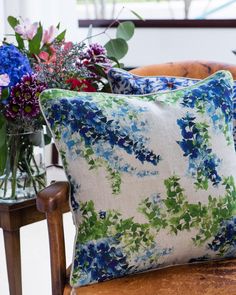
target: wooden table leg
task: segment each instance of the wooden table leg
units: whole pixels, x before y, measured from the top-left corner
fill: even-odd
[[[22,295],[22,291],[21,270],[21,264],[20,243],[20,229],[12,231],[3,230],[5,247],[6,260],[7,264],[8,278],[9,283],[10,295]]]

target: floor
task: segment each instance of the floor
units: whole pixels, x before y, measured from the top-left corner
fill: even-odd
[[[40,222],[26,226],[21,229],[21,244],[22,266],[22,275],[23,295],[51,295],[50,274],[50,263],[49,252],[48,237],[46,221],[42,221]],[[0,295],[9,295],[6,264],[4,245],[2,230],[1,229],[0,236]],[[64,214],[64,219],[65,241],[68,246],[66,250],[66,256],[68,263],[71,261],[72,257],[74,233],[74,227],[72,221],[71,214],[69,213]],[[49,178],[57,179],[60,180],[65,178],[61,173],[56,173],[53,169]]]

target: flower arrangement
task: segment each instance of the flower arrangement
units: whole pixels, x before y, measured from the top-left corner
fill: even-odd
[[[86,41],[92,39],[91,35],[85,40],[75,43],[65,41],[66,30],[60,32],[60,24],[44,29],[40,22],[31,23],[28,19],[17,18],[10,16],[7,20],[14,31],[14,46],[5,39],[0,47],[0,162],[0,198],[16,199],[20,192],[25,196],[26,186],[34,188],[34,192],[26,196],[33,195],[45,185],[44,176],[42,165],[38,165],[35,156],[35,147],[39,148],[43,144],[43,140],[50,143],[50,131],[42,135],[39,131],[46,125],[40,111],[38,99],[41,92],[49,88],[60,88],[81,91],[110,91],[106,76],[107,71],[112,67],[121,67],[119,61],[128,51],[127,41],[133,36],[134,26],[132,22],[118,23],[116,38],[110,39],[104,46]],[[117,21],[117,19],[101,33],[105,33]]]

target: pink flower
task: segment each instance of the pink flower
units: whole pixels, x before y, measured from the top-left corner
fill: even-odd
[[[43,34],[42,43],[45,44],[49,44],[53,42],[56,37],[58,33],[58,29],[56,27],[52,26],[50,26],[48,30],[44,30]]]
[[[8,86],[9,82],[10,84],[10,79],[8,75],[6,74],[1,74],[0,77],[0,87],[3,86]]]
[[[36,22],[32,24],[31,24],[29,19],[27,18],[24,20],[22,20],[22,23],[18,25],[14,28],[15,32],[19,34],[24,39],[28,40],[32,40],[35,35],[36,35],[38,27],[38,23]]]
[[[72,48],[73,44],[70,40],[69,42],[65,42],[64,45],[63,49],[66,51],[68,51]]]
[[[51,45],[50,47],[50,53],[43,51],[40,52],[38,56],[43,62],[44,63],[48,64],[53,63],[56,61],[56,51]]]

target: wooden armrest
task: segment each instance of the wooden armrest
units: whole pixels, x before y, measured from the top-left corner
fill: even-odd
[[[55,182],[38,193],[36,201],[37,209],[45,214],[47,219],[49,239],[50,251],[51,269],[52,291],[52,295],[62,295],[66,281],[66,267],[65,246],[63,224],[63,219],[62,214],[69,211],[69,182]]]
[[[56,182],[47,187],[38,193],[36,202],[37,208],[40,212],[47,213],[52,212],[60,208],[64,208],[68,204],[69,196],[69,183],[64,181],[59,181],[61,182]]]

